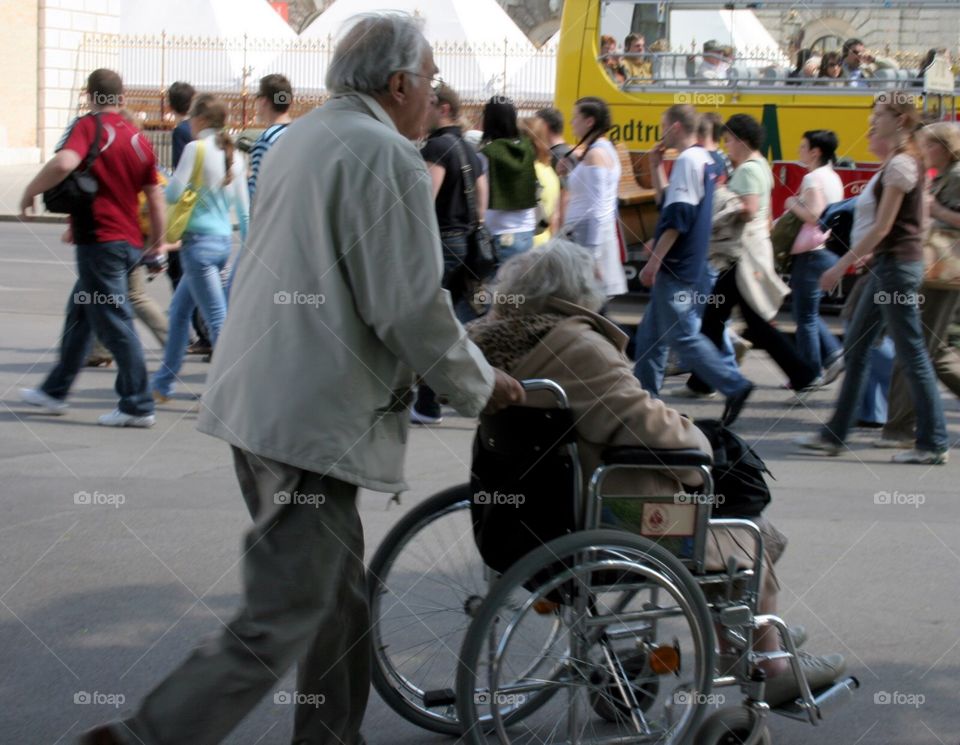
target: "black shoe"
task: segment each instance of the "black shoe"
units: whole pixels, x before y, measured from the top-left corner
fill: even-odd
[[[754,385],[748,382],[748,386],[742,391],[727,398],[726,405],[721,420],[721,424],[727,427],[731,426],[736,421],[740,414],[746,401],[754,389]]]

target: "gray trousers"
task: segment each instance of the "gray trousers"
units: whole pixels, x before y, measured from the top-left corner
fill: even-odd
[[[128,289],[127,298],[132,306],[135,316],[146,324],[162,347],[166,346],[168,330],[168,319],[160,307],[147,292],[146,285],[147,269],[141,265],[137,265],[128,275]],[[93,344],[87,359],[112,359],[112,355],[98,338],[94,335]]]
[[[955,395],[960,397],[960,351],[948,344],[949,326],[960,303],[960,290],[924,288],[920,289],[925,299],[921,311],[921,322],[929,354],[937,377]],[[910,440],[914,439],[915,413],[910,392],[899,362],[895,359],[888,399],[888,417],[882,433],[885,438]]]
[[[370,686],[369,614],[364,571],[362,526],[356,506],[357,486],[232,448],[237,476],[254,524],[246,535],[243,559],[244,608],[216,637],[203,644],[145,698],[135,717],[114,726],[114,733],[125,742],[147,745],[203,745],[220,742],[277,683],[293,664],[297,664],[296,691],[280,690],[273,695],[273,705],[295,709],[294,745],[361,745],[360,730]]]

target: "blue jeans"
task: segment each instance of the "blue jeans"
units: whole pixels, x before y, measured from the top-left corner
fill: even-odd
[[[519,231],[521,232],[506,233],[493,236],[498,253],[498,257],[501,265],[510,259],[531,249],[533,245],[534,231]]]
[[[199,308],[208,329],[211,345],[215,347],[226,313],[226,295],[223,288],[221,273],[229,258],[231,249],[231,236],[212,235],[189,233],[183,235],[183,246],[180,257],[183,270],[183,277],[176,290],[170,305],[169,333],[162,366],[153,379],[152,388],[167,397],[172,393],[175,381],[181,368],[189,340],[190,319],[195,308]]]
[[[819,313],[822,291],[819,284],[820,276],[837,262],[838,258],[832,251],[821,249],[797,255],[793,260],[790,281],[794,317],[797,325],[795,345],[799,356],[818,370],[835,360],[843,352],[839,342],[829,330]]]
[[[949,444],[944,415],[933,367],[929,357],[921,326],[918,301],[923,270],[922,261],[899,261],[889,254],[876,257],[870,272],[863,281],[867,283],[853,313],[845,338],[845,352],[846,371],[834,414],[822,431],[823,436],[840,444],[844,442],[856,418],[869,371],[868,359],[872,348],[885,327],[892,339],[910,389],[916,413],[916,448],[939,453],[948,450]]]
[[[644,316],[637,328],[635,340],[635,374],[645,391],[656,397],[662,384],[668,349],[673,347],[681,362],[712,387],[728,397],[742,392],[750,383],[739,371],[732,357],[723,355],[714,343],[700,332],[701,320],[697,300],[699,286],[685,283],[670,275],[669,271],[661,271],[657,275]]]
[[[116,241],[96,244],[76,245],[76,256],[78,277],[67,304],[66,317],[58,362],[41,386],[43,392],[56,399],[65,399],[87,356],[94,332],[114,357],[118,370],[115,389],[120,398],[118,408],[126,414],[141,416],[153,413],[153,401],[148,388],[148,380],[142,347],[135,330],[128,296],[128,274],[140,260],[141,252],[126,241]]]

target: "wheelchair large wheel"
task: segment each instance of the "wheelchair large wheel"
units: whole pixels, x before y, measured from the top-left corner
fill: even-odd
[[[493,576],[485,566],[475,544],[470,509],[473,493],[467,483],[440,492],[415,507],[392,528],[374,554],[368,570],[373,656],[372,682],[380,695],[395,712],[422,728],[443,734],[458,735],[461,729],[456,710],[454,690],[459,653],[467,631],[488,590],[489,579]],[[537,630],[546,646],[559,630],[559,618],[555,612],[542,618]],[[530,594],[521,589],[517,604]],[[536,704],[532,699],[522,710],[528,711]],[[512,717],[523,713],[515,706]]]
[[[699,586],[678,559],[647,539],[621,531],[597,530],[564,536],[527,554],[492,586],[465,638],[457,676],[457,709],[468,744],[487,745],[490,720],[500,743],[565,743],[583,745],[606,743],[653,743],[671,745],[690,742],[703,715],[712,683],[714,638],[710,612]],[[545,607],[554,605],[563,625],[546,649],[534,633]],[[541,704],[520,721],[502,714],[534,697]]]

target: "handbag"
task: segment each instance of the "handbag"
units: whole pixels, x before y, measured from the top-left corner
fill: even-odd
[[[779,273],[784,274],[788,272],[791,262],[791,252],[803,225],[803,221],[791,211],[787,211],[775,222],[770,234],[770,238],[773,248],[775,265]]]
[[[464,150],[466,146],[461,138],[457,138],[457,146],[454,150],[459,161],[464,182],[464,191],[470,222],[470,226],[467,233],[467,252],[464,264],[465,272],[469,275],[466,279],[481,282],[492,276],[499,267],[499,257],[492,237],[486,227],[478,221],[476,202],[476,179]]]
[[[46,210],[53,213],[67,214],[73,216],[89,212],[98,191],[99,185],[96,178],[90,171],[101,150],[100,142],[103,129],[103,125],[99,114],[92,114],[97,125],[93,141],[83,162],[62,181],[44,192],[43,199]]]
[[[930,231],[923,242],[924,264],[924,285],[931,288],[960,290],[960,231],[933,227]]]
[[[204,155],[204,141],[198,141],[195,159],[190,178],[186,187],[178,200],[168,211],[165,235],[165,242],[170,243],[175,243],[180,240],[187,227],[199,197],[199,188],[201,180]]]

